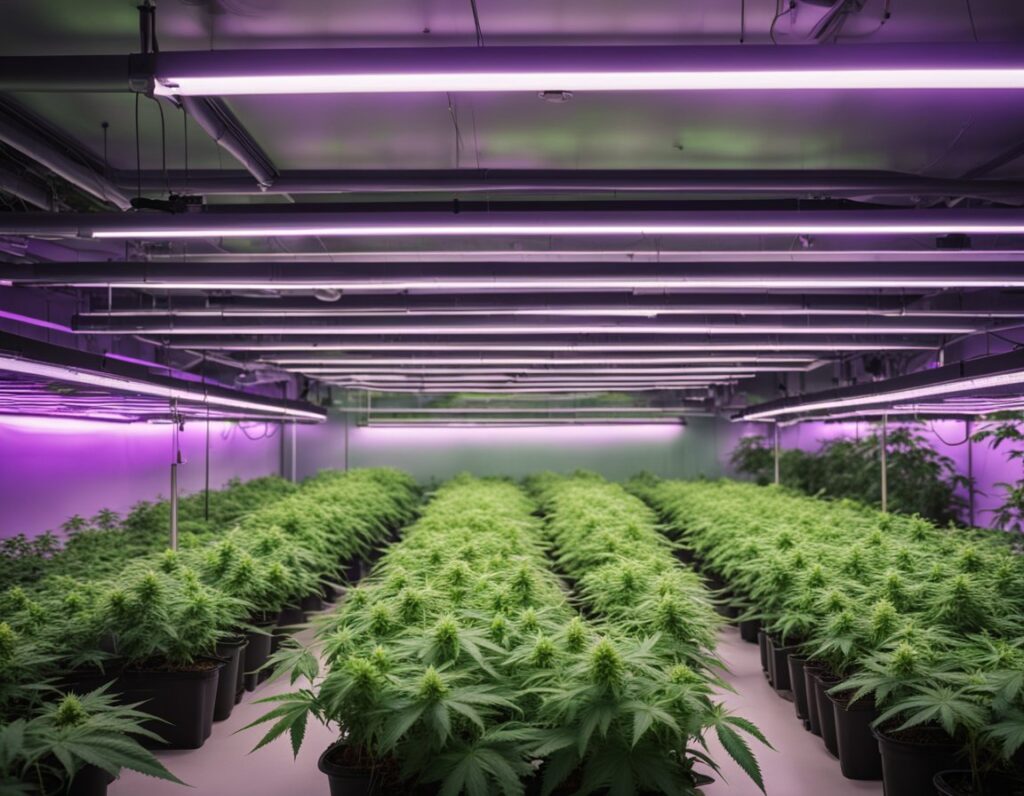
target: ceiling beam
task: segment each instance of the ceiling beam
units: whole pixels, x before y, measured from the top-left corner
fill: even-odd
[[[374,170],[292,170],[278,174],[269,184],[254,183],[251,173],[199,170],[144,171],[141,176],[143,192],[163,193],[169,184],[172,192],[204,195],[436,193],[452,194],[537,192],[550,193],[641,193],[654,192],[688,195],[712,195],[828,197],[870,197],[889,196],[999,198],[1024,196],[1024,181],[929,178],[901,172],[862,170],[704,170],[468,169]],[[127,190],[135,190],[139,176],[133,171],[118,171],[113,178]]]
[[[344,263],[302,262],[264,263],[194,263],[186,260],[151,262],[0,263],[0,281],[23,286],[64,286],[166,290],[290,290],[309,291],[321,288],[356,292],[407,291],[462,293],[525,291],[680,291],[787,290],[807,294],[837,290],[899,290],[926,291],[965,288],[1024,288],[1024,271],[1017,262],[947,262],[925,263],[874,262],[867,263],[801,262],[764,267],[757,264],[738,264],[726,268],[716,264],[686,263],[679,264],[578,262],[570,263],[469,263],[454,265],[442,263]]]
[[[819,316],[770,315],[749,319],[715,316],[691,320],[661,316],[652,318],[540,315],[524,317],[497,312],[474,316],[403,316],[327,318],[305,316],[242,318],[104,316],[100,314],[74,316],[71,327],[78,333],[93,334],[219,335],[250,334],[356,336],[491,335],[569,334],[663,335],[832,335],[837,336],[870,335],[926,336],[960,335],[976,331],[981,327],[980,319],[943,318]]]

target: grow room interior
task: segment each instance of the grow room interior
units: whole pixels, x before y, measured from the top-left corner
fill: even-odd
[[[559,794],[1021,796],[1024,778],[1024,5],[1010,0],[741,0],[734,2],[175,0],[7,1],[0,26],[0,795]]]

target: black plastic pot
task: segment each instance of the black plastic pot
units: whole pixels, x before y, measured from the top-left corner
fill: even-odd
[[[779,692],[792,690],[792,684],[790,680],[790,673],[788,663],[788,655],[797,649],[792,646],[785,646],[769,637],[771,657],[772,686]]]
[[[225,665],[218,679],[213,716],[213,721],[223,721],[230,717],[235,703],[235,697],[238,692],[239,676],[242,669],[242,662],[248,642],[246,636],[234,639],[228,639],[218,643],[216,651],[217,657],[225,661]]]
[[[741,639],[749,643],[758,643],[758,632],[760,628],[760,622],[757,620],[743,620],[738,623],[739,630]]]
[[[322,597],[318,592],[305,597],[301,599],[300,607],[304,613],[311,613],[323,610],[324,604]]]
[[[41,791],[33,790],[33,793],[41,792],[45,796],[106,796],[108,787],[113,782],[115,778],[99,767],[90,764],[86,764],[76,772],[70,783],[66,783],[61,777],[47,772],[42,775]],[[63,768],[54,757],[50,761],[55,769]]]
[[[330,796],[365,796],[373,792],[374,780],[372,772],[360,769],[354,769],[341,766],[330,759],[331,754],[339,744],[335,743],[330,746],[323,752],[318,760],[318,769],[328,777],[330,792]]]
[[[808,717],[808,702],[803,670],[807,659],[791,653],[787,656],[788,670],[792,691],[794,695],[794,705],[797,718],[804,722]]]
[[[817,695],[814,679],[815,674],[823,671],[821,668],[808,663],[803,666],[803,676],[805,691],[807,702],[807,716],[810,732],[815,735],[820,737],[822,734]]]
[[[688,565],[692,565],[694,562],[694,551],[690,548],[676,548],[675,553],[677,559],[682,563]]]
[[[112,684],[111,690],[116,691],[117,683],[121,668],[121,663],[108,663],[103,670],[93,667],[83,667],[64,673],[57,686],[62,692],[83,695],[109,683]]]
[[[759,628],[757,638],[759,647],[761,667],[766,677],[771,682],[770,666],[769,663],[770,658],[768,650],[768,636],[765,630]]]
[[[824,745],[831,754],[838,757],[838,745],[835,715],[831,701],[827,694],[827,690],[837,685],[840,680],[824,671],[817,671],[812,674],[819,719],[819,727]]]
[[[936,774],[945,769],[954,761],[961,746],[954,741],[940,728],[916,727],[912,739],[894,737],[883,730],[872,730],[880,750],[885,794],[899,794],[903,796],[932,796],[934,789],[933,781]]]
[[[982,776],[981,791],[974,789],[972,774],[970,770],[945,770],[936,773],[933,779],[934,791],[942,796],[1024,796],[1024,777],[1018,775],[1006,773],[989,773]]]
[[[202,746],[212,727],[212,721],[219,676],[225,664],[220,660],[211,658],[201,660],[208,668],[181,671],[171,670],[153,670],[126,668],[121,677],[120,684],[124,701],[128,703],[144,702],[140,709],[163,721],[146,722],[145,726],[165,740],[166,744],[152,744],[162,749],[194,749]]]
[[[882,778],[882,760],[878,745],[870,725],[879,716],[872,700],[862,699],[851,704],[843,695],[835,696],[827,694],[833,708],[840,765],[844,777],[857,780],[877,780]],[[902,792],[896,792],[903,796]]]
[[[356,583],[362,578],[362,561],[359,557],[354,557],[342,566],[341,575],[343,580],[348,583]]]
[[[300,606],[287,606],[279,612],[274,630],[271,637],[271,643],[270,654],[276,653],[284,639],[291,635],[300,626],[306,624],[307,616]],[[269,670],[265,670],[260,674],[259,681],[264,681],[269,675]]]
[[[266,662],[270,654],[272,642],[272,633],[275,621],[254,623],[256,627],[265,632],[248,631],[246,635],[248,643],[242,661],[242,667],[244,678],[244,686],[247,691],[253,691],[258,683],[258,671]]]
[[[337,587],[332,582],[326,581],[321,581],[321,590],[323,593],[323,598],[324,602],[331,604],[336,602],[340,595]]]

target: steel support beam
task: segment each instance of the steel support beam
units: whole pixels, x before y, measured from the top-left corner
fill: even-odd
[[[335,264],[319,262],[225,263],[118,261],[66,263],[0,264],[0,281],[14,284],[167,290],[312,290],[325,287],[347,291],[406,291],[461,293],[536,291],[701,291],[715,293],[737,290],[785,290],[803,295],[836,291],[897,290],[925,291],[961,288],[1024,288],[1024,274],[1018,262],[857,263],[809,262],[778,264],[768,268],[756,263],[737,264],[726,269],[716,264],[686,263],[649,263],[627,264],[600,262],[519,263],[393,263],[387,264],[350,262]]]
[[[452,170],[378,170],[302,171],[282,172],[265,187],[255,186],[249,173],[212,170],[171,171],[166,177],[162,171],[145,171],[142,175],[143,192],[164,192],[169,179],[172,191],[205,195],[397,193],[448,193],[452,194],[534,192],[597,193],[661,192],[694,195],[790,196],[809,197],[868,197],[891,196],[1000,198],[1024,196],[1024,180],[981,180],[929,178],[900,172],[843,170],[554,170],[462,169]],[[138,182],[135,172],[123,171],[115,174],[116,182],[133,191]]]
[[[325,334],[345,335],[501,334],[528,333],[531,328],[565,333],[658,334],[704,334],[708,335],[765,334],[901,335],[934,337],[971,333],[983,326],[973,319],[885,317],[851,318],[847,316],[765,316],[752,319],[731,316],[638,318],[597,316],[592,318],[554,314],[525,317],[497,312],[480,316],[401,316],[329,318],[304,316],[283,318],[272,316],[257,318],[153,317],[78,315],[72,321],[76,332],[94,334]]]

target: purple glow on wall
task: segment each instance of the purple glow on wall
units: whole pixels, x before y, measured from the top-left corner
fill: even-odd
[[[975,480],[975,524],[984,527],[991,525],[994,510],[1003,502],[1003,491],[996,484],[1003,481],[1014,482],[1023,476],[1020,465],[1006,459],[1006,448],[993,450],[987,442],[967,443],[967,424],[961,420],[936,419],[914,424],[889,421],[889,427],[893,428],[909,425],[937,452],[952,459],[957,473],[966,476],[971,469]],[[873,433],[879,428],[876,420],[835,422],[805,422],[781,429],[781,441],[783,448],[797,448],[809,452],[816,452],[826,442],[841,438],[858,439]],[[750,433],[770,434],[769,426],[761,424]],[[985,423],[974,421],[972,431],[978,431]],[[971,467],[968,466],[968,446],[971,447]],[[961,497],[967,498],[967,491],[960,490]],[[898,477],[898,473],[891,473],[889,477]]]
[[[169,466],[172,460],[172,426],[168,424],[130,424],[56,418],[0,417],[0,538],[22,533],[33,534],[56,528],[73,513],[90,516],[104,506],[124,514],[135,502],[169,494]],[[218,488],[232,477],[247,479],[280,472],[279,434],[250,440],[239,425],[225,422],[211,422],[210,488]],[[185,462],[179,469],[179,488],[182,495],[200,490],[204,483],[205,423],[187,423],[180,439]],[[259,424],[255,437],[278,426]]]

